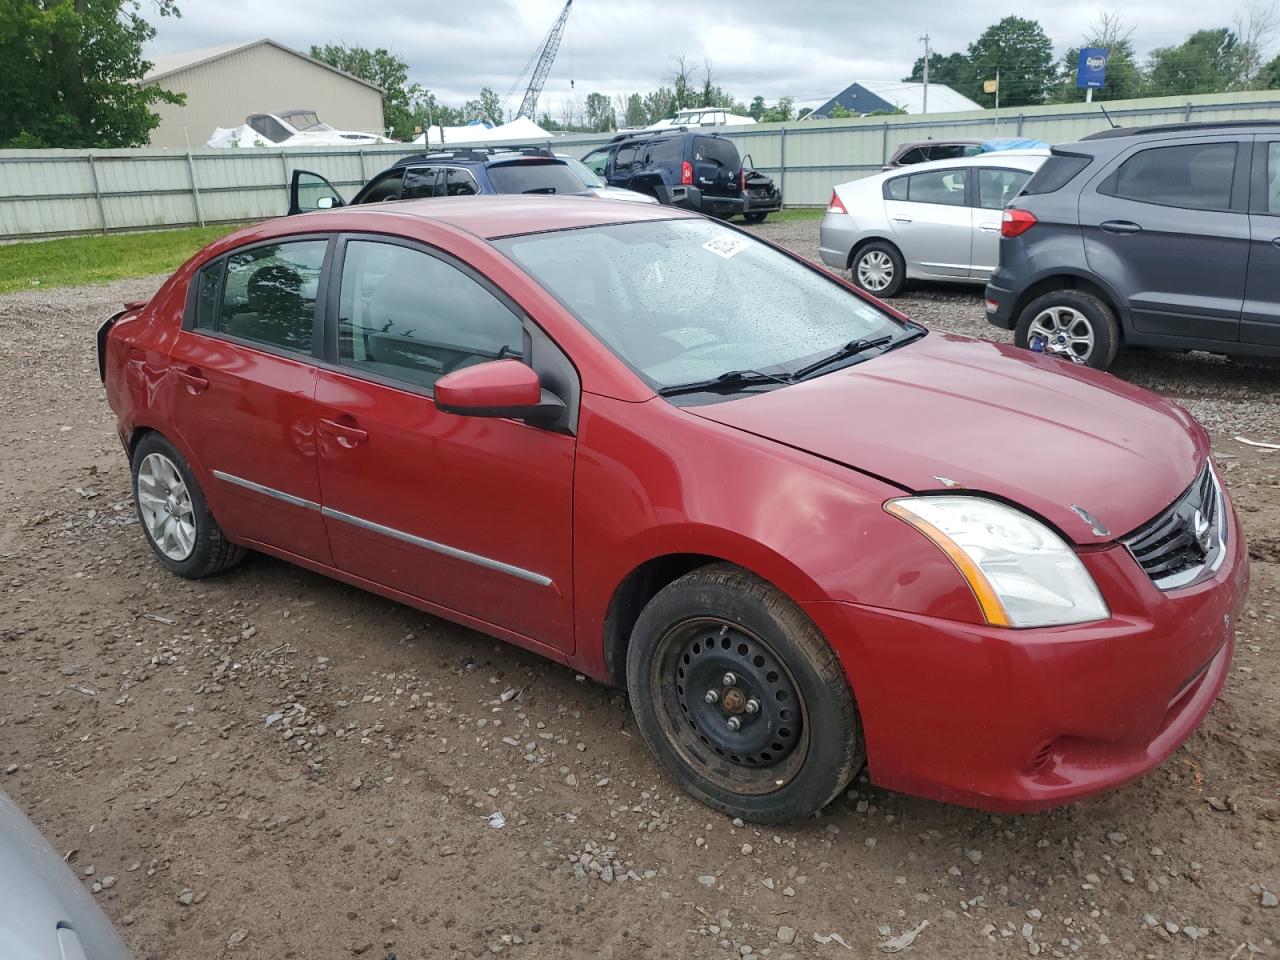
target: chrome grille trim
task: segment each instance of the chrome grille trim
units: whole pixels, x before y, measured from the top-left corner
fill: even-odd
[[[1221,482],[1211,462],[1207,462],[1194,483],[1168,507],[1121,541],[1158,588],[1166,591],[1188,586],[1212,576],[1220,567],[1226,557],[1228,534],[1225,498]],[[1208,545],[1200,543],[1203,537]]]

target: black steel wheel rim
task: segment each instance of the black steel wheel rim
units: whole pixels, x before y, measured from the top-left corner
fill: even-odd
[[[803,765],[810,741],[805,702],[791,671],[767,643],[741,625],[714,617],[699,617],[675,623],[660,637],[651,668],[651,686],[657,701],[657,713],[667,739],[688,765],[719,787],[741,794],[763,794],[775,791],[792,781]]]

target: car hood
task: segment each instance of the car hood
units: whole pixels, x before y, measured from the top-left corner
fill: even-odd
[[[645,194],[623,188],[604,186],[605,187],[590,188],[593,194],[599,198],[644,203],[658,203],[656,199]]]
[[[11,800],[0,791],[0,957],[39,960],[60,960],[81,955],[89,960],[130,960],[126,947],[85,888]]]
[[[964,488],[1016,503],[1047,520],[1078,545],[1108,542],[1150,520],[1191,484],[1209,453],[1208,436],[1190,414],[1172,402],[1107,375],[1055,358],[981,340],[935,333],[896,350],[796,385],[754,396],[685,409],[694,415],[755,434],[887,480],[912,492]],[[1100,534],[1074,507],[1087,512],[1106,531]]]

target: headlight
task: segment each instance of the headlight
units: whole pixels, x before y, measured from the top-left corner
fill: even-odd
[[[928,496],[888,501],[886,510],[909,523],[935,543],[949,557],[970,586],[989,625],[1039,627],[1096,621],[1109,617],[1109,610],[1095,583],[1071,547],[1047,527],[1030,516],[998,502],[975,496]]]

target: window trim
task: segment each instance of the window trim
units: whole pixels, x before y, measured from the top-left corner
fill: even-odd
[[[1249,166],[1253,151],[1245,149],[1247,142],[1238,137],[1218,137],[1214,138],[1179,138],[1138,144],[1115,159],[1110,167],[1103,169],[1095,178],[1093,189],[1096,194],[1125,202],[1195,213],[1246,213],[1248,209]],[[1232,146],[1235,150],[1228,206],[1192,207],[1122,196],[1115,192],[1119,173],[1126,164],[1143,153],[1155,150],[1182,148],[1196,146]]]
[[[318,364],[331,278],[331,269],[336,246],[334,233],[293,234],[256,241],[238,246],[206,261],[195,270],[189,282],[181,325],[181,331],[230,343],[272,355],[314,365]],[[220,314],[225,291],[226,275],[225,267],[230,257],[259,248],[308,241],[324,241],[326,246],[320,269],[320,274],[313,311],[311,353],[293,351],[230,334],[221,329]],[[218,328],[209,328],[196,326],[200,284],[205,272],[211,269],[222,271],[218,286]]]
[[[1270,151],[1274,147],[1276,151],[1276,164],[1280,167],[1280,137],[1273,138],[1269,135],[1256,135],[1252,152],[1250,213],[1261,216],[1280,217],[1280,209],[1272,210],[1268,208],[1269,172]]]

